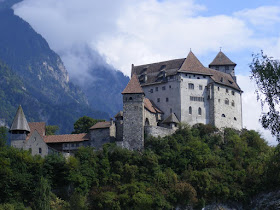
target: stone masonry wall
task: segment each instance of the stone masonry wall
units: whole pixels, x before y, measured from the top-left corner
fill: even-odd
[[[48,147],[46,143],[45,143],[43,139],[37,131],[36,129],[32,134],[28,140],[25,144],[24,149],[27,150],[31,150],[31,154],[34,155],[41,155],[43,157],[47,155],[48,155]]]
[[[181,111],[182,109],[181,116],[181,121],[189,124],[192,125],[199,123],[208,124],[210,123],[210,115],[208,95],[207,85],[208,85],[211,79],[207,76],[200,75],[187,73],[181,73]],[[193,89],[188,86],[193,83]],[[191,106],[191,114],[189,113],[189,109]],[[199,112],[199,107],[201,110],[201,115]],[[191,99],[192,96],[192,101]]]
[[[156,126],[145,126],[145,134],[148,136],[160,137],[164,137],[172,134],[176,131],[175,130],[162,127]]]
[[[154,102],[164,113],[162,120],[163,118],[163,120],[167,118],[171,113],[172,112],[176,114],[177,117],[181,116],[180,99],[180,79],[178,75],[173,75],[172,77],[170,76],[167,77],[167,83],[155,84],[146,86],[142,86],[143,90],[145,93],[146,98],[148,98]]]
[[[132,150],[142,150],[144,147],[144,94],[124,94],[123,97],[123,147]]]
[[[228,127],[240,130],[242,129],[242,110],[241,93],[238,91],[232,88],[217,84],[215,84],[214,87],[214,110],[215,126],[219,128]],[[225,103],[227,99],[228,103]]]
[[[145,122],[146,124],[146,120],[148,120],[150,126],[157,126],[157,123],[156,114],[152,113],[149,111],[145,109],[144,110],[144,125],[146,125]]]

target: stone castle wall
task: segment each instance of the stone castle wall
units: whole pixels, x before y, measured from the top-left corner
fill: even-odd
[[[132,150],[140,150],[144,148],[144,94],[124,94],[123,97],[123,147]]]
[[[232,88],[225,86],[217,84],[214,84],[213,88],[214,90],[214,100],[213,104],[214,111],[213,116],[214,114],[215,123],[214,125],[219,128],[228,127],[229,127],[240,130],[242,129],[242,110],[241,93],[238,91]]]
[[[170,135],[172,135],[175,131],[175,130],[167,128],[156,126],[145,126],[145,135],[147,136],[160,137],[164,137]]]
[[[181,116],[181,109],[179,101],[180,101],[180,77],[177,75],[173,75],[171,79],[171,77],[167,77],[167,82],[162,83],[158,84],[154,84],[146,86],[142,86],[143,90],[145,93],[145,97],[153,101],[157,107],[158,107],[164,112],[163,119],[167,118],[172,112],[176,114],[177,117]]]

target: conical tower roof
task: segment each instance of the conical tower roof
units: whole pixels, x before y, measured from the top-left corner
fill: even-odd
[[[144,92],[140,84],[136,75],[134,74],[131,78],[131,79],[124,90],[123,90],[122,94],[139,94],[143,93],[144,95]]]
[[[179,71],[184,71],[192,73],[205,74],[210,75],[210,73],[207,68],[206,69],[203,65],[193,53],[194,52],[190,51],[187,57],[180,68]]]
[[[23,110],[21,106],[19,106],[15,117],[11,126],[10,131],[15,131],[17,130],[26,131],[30,132],[30,128],[24,114]]]
[[[214,59],[209,65],[209,67],[212,66],[217,66],[232,65],[236,66],[236,64],[229,59],[221,50]]]

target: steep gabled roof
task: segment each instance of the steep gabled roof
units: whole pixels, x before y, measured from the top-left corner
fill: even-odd
[[[210,73],[207,68],[205,68],[202,64],[193,53],[193,52],[190,51],[187,57],[183,63],[180,69],[178,70],[181,71],[193,73],[196,73],[206,75],[210,75]]]
[[[136,75],[134,74],[124,90],[123,90],[122,94],[138,94],[143,93],[144,95],[144,92],[140,84]]]
[[[44,141],[47,143],[59,143],[76,142],[81,142],[89,140],[89,134],[85,133],[80,133],[82,134],[73,134],[57,135],[52,135],[46,136],[44,137]]]
[[[35,130],[39,133],[40,136],[44,137],[45,135],[46,130],[46,126],[45,122],[32,122],[28,123],[28,124],[30,128],[30,132],[27,136],[26,140],[28,140],[31,136]]]
[[[94,125],[90,128],[90,130],[97,129],[109,128],[111,126],[111,122],[107,121],[103,122],[99,122]]]
[[[149,111],[153,113],[163,113],[153,102],[153,101],[147,98],[144,98],[144,107]]]
[[[18,130],[30,132],[30,128],[25,117],[23,110],[21,106],[21,104],[18,108],[16,115],[11,126],[10,131],[14,131]]]
[[[173,113],[172,113],[161,123],[165,124],[174,123],[178,124],[179,122],[179,121],[175,114]]]
[[[209,65],[209,67],[212,66],[228,65],[232,65],[236,66],[236,64],[229,59],[221,50],[214,59]]]

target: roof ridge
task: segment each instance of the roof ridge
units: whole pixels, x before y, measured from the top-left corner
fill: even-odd
[[[123,94],[137,94],[141,93],[144,94],[144,92],[142,88],[136,75],[137,74],[133,74],[133,75],[125,88],[122,93]]]
[[[222,65],[235,65],[236,67],[236,63],[232,62],[222,51],[220,51],[209,65],[209,67],[215,65],[217,66]]]

